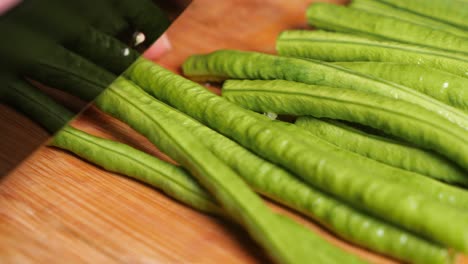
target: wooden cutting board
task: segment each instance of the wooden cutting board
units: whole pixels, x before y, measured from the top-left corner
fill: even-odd
[[[67,263],[104,263],[113,262],[136,263],[266,263],[270,261],[261,249],[238,227],[221,220],[195,211],[175,201],[150,187],[119,175],[107,172],[63,151],[43,146],[17,169],[0,181],[0,263],[46,263],[50,262]],[[221,48],[230,48],[261,51],[273,53],[276,35],[282,30],[305,27],[304,9],[312,1],[298,0],[226,0],[222,1],[206,0],[195,0],[170,28],[168,34],[173,46],[171,51],[157,62],[176,72],[186,57],[192,54],[209,52]],[[73,122],[73,126],[99,136],[116,139],[168,160],[143,137],[124,124],[91,107]],[[292,216],[335,244],[364,258],[373,263],[396,263],[394,261],[342,241],[310,221],[268,201],[274,209]],[[9,126],[6,133],[17,133],[20,141],[0,143],[13,149],[23,140],[31,140],[35,137],[44,137],[45,131],[18,115],[9,115]],[[27,132],[14,132],[21,127]],[[2,114],[0,120],[4,121],[8,118]],[[0,158],[8,161],[8,155]]]

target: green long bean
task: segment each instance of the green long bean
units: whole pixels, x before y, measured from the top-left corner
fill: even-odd
[[[414,64],[395,63],[385,62],[336,62],[335,64],[342,66],[361,73],[370,75],[403,85],[419,91],[445,103],[468,112],[468,109],[468,79],[443,71],[427,67]]]
[[[355,34],[373,38],[386,39],[399,42],[408,43],[451,52],[458,53],[468,54],[468,42],[466,37],[462,37],[424,25],[414,23],[395,18],[343,6],[329,3],[322,3],[318,2],[310,5],[307,10],[307,18],[310,25],[323,29]]]
[[[21,111],[34,120],[39,120],[41,125],[51,133],[58,131],[61,128],[74,117],[74,114],[64,107],[57,103],[52,99],[46,95],[40,92],[25,81],[16,78],[12,78],[7,82],[2,84],[7,88],[4,89],[5,93],[2,98],[4,102],[12,106],[17,110]]]
[[[84,159],[109,171],[116,172],[130,177],[146,183],[161,190],[169,196],[200,211],[221,216],[224,216],[223,210],[214,202],[212,197],[204,190],[199,185],[186,171],[181,168],[163,161],[143,152],[121,143],[97,137],[73,128],[70,126],[66,126],[55,135],[50,145],[72,152]]]
[[[422,148],[430,149],[439,153],[450,159],[466,170],[468,170],[468,150],[467,131],[422,108],[407,102],[352,90],[338,89],[322,86],[311,85],[281,80],[265,81],[253,81],[247,80],[239,81],[234,80],[225,82],[223,86],[223,97],[250,110],[295,115],[311,115],[317,117],[324,117],[349,121],[373,127],[417,145]]]
[[[454,25],[463,29],[468,29],[468,15],[467,2],[464,0],[433,0],[429,1],[421,0],[413,0],[409,1],[403,0],[378,0],[401,9],[406,10],[448,23]]]
[[[387,16],[410,22],[435,28],[435,29],[444,31],[463,37],[467,37],[468,33],[467,31],[443,22],[405,10],[397,8],[382,2],[378,0],[352,0],[349,6],[351,8],[362,10],[377,14],[384,16]]]
[[[317,136],[331,143],[343,148],[392,166],[424,175],[447,182],[461,185],[468,186],[468,176],[465,171],[445,158],[432,152],[427,151],[417,148],[412,145],[391,139],[366,133],[360,130],[351,127],[341,122],[333,120],[326,120],[314,118],[310,116],[304,116],[297,119],[295,124],[307,130]]]
[[[33,64],[26,70],[25,74],[31,78],[49,86],[59,88],[72,93],[87,101],[91,101],[97,96],[115,79],[114,75],[104,70],[95,64],[72,52],[58,45],[54,49],[54,53],[47,57],[40,58],[37,63]]]
[[[392,42],[367,39],[362,37],[341,33],[318,31],[293,30],[283,32],[277,40],[276,49],[279,54],[285,56],[290,56],[321,60],[326,61],[379,61],[388,62],[409,63],[423,65],[447,71],[468,79],[468,57],[414,45]]]

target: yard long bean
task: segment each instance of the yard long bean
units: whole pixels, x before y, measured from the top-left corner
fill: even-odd
[[[307,10],[307,18],[310,25],[323,29],[355,34],[373,38],[380,38],[438,49],[451,52],[468,54],[468,42],[466,37],[462,37],[443,31],[438,30],[431,27],[402,20],[398,18],[384,16],[366,11],[329,3],[322,3],[318,2],[310,5]]]
[[[55,135],[50,145],[72,152],[84,159],[109,171],[116,172],[130,177],[146,183],[161,190],[169,196],[200,211],[221,216],[225,216],[222,209],[216,203],[212,197],[184,170],[181,168],[163,161],[155,157],[133,148],[127,145],[118,142],[97,137],[81,131],[70,126],[66,126]]]
[[[393,42],[374,40],[348,34],[319,31],[293,30],[284,32],[278,37],[276,46],[277,51],[280,55],[316,59],[326,61],[378,61],[419,64],[447,71],[468,79],[468,57],[414,45]]]
[[[25,81],[18,78],[11,78],[8,82],[4,83],[5,88],[5,92],[3,99],[6,103],[12,106],[16,109],[26,114],[31,118],[35,120],[39,120],[41,125],[46,129],[52,133],[56,132],[72,119],[74,115],[69,110],[62,106],[46,95],[40,92]]]
[[[304,116],[297,119],[295,124],[307,130],[317,136],[325,140],[338,146],[395,167],[418,173],[424,175],[447,182],[461,185],[468,186],[468,177],[465,171],[447,159],[433,152],[423,150],[407,143],[367,133],[349,126],[341,122],[334,120],[327,120],[314,118],[310,116]]]
[[[366,74],[380,78],[406,86],[426,94],[436,99],[460,109],[468,111],[468,79],[447,72],[432,68],[413,64],[382,62],[336,62],[335,64]]]
[[[95,64],[76,54],[58,45],[54,49],[54,53],[47,57],[40,58],[37,63],[33,64],[26,70],[25,74],[30,77],[42,83],[55,88],[59,88],[72,93],[87,101],[91,101],[98,95],[114,80],[115,76],[99,67]]]
[[[467,37],[468,33],[467,31],[452,25],[421,15],[402,9],[397,8],[382,2],[378,0],[352,0],[349,6],[351,8],[362,10],[385,16],[389,16],[395,18],[418,24],[432,27],[436,29],[448,32],[462,37]]]
[[[300,83],[281,80],[265,81],[252,81],[248,80],[238,81],[233,80],[225,82],[223,86],[223,97],[250,110],[295,115],[309,115],[344,120],[361,124],[376,128],[424,148],[430,149],[439,153],[450,159],[466,170],[468,170],[468,150],[467,131],[422,108],[404,101],[396,100],[385,97],[352,90],[338,89],[322,86],[309,85]]]

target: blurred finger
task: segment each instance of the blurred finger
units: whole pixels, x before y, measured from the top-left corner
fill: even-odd
[[[143,56],[148,59],[153,60],[159,58],[166,53],[171,49],[171,44],[166,34],[163,34],[151,47],[147,49]]]
[[[1,15],[10,9],[15,6],[22,1],[20,0],[0,0],[0,15]]]

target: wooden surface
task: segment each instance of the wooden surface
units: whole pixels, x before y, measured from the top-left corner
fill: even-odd
[[[63,151],[43,146],[16,170],[0,181],[0,263],[46,263],[50,262],[69,263],[91,262],[96,263],[120,262],[129,263],[265,263],[270,261],[258,246],[251,241],[243,230],[222,220],[199,213],[169,198],[158,191],[125,177],[107,172]],[[275,37],[283,29],[305,27],[304,10],[310,1],[294,0],[236,0],[229,1],[195,0],[185,13],[172,25],[168,32],[174,48],[158,62],[174,71],[178,71],[182,61],[190,54],[203,53],[222,48],[231,48],[274,52]],[[160,157],[165,157],[143,137],[124,124],[102,113],[92,107],[73,122],[74,126],[96,135],[117,139]],[[394,263],[393,260],[371,253],[342,241],[305,219],[269,202],[272,207],[294,217],[334,243],[374,263]],[[10,118],[7,133],[12,133],[20,127],[28,128],[19,134],[19,140],[34,140],[33,136],[45,138],[46,132],[16,114],[16,118]],[[16,142],[0,142],[13,150]],[[2,162],[11,158],[3,153]],[[0,118],[2,122],[8,118],[1,114]]]

